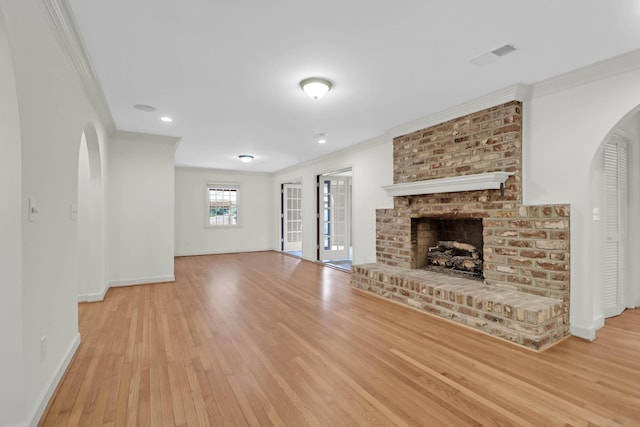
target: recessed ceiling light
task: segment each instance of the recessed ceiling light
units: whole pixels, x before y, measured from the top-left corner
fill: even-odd
[[[155,112],[156,110],[156,108],[150,105],[141,104],[138,104],[134,105],[134,107],[135,109],[146,112]]]
[[[300,86],[306,94],[315,99],[319,99],[328,93],[332,86],[332,83],[328,80],[316,77],[304,79],[300,82]]]
[[[314,138],[319,144],[323,144],[327,142],[327,140],[328,134],[324,133],[319,133],[314,136]]]
[[[243,154],[244,155],[239,155],[238,157],[243,163],[247,163],[251,162],[254,158],[254,156],[253,155]]]
[[[173,121],[173,119],[171,117],[167,116],[163,116],[162,118],[161,116],[161,121],[169,123]]]

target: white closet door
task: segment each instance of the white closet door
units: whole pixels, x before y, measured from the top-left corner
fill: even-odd
[[[603,276],[603,301],[605,318],[620,314],[625,308],[624,290],[626,282],[628,221],[627,217],[628,207],[628,200],[627,142],[620,138],[614,137],[604,145],[604,209]]]

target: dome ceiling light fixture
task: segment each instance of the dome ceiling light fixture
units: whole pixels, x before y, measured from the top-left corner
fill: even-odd
[[[328,80],[321,78],[315,77],[305,79],[300,82],[300,86],[304,92],[308,94],[312,99],[318,99],[322,97],[327,94],[332,87],[332,83]]]
[[[253,155],[243,154],[244,155],[239,155],[238,157],[243,163],[247,163],[251,162],[254,158],[254,156]]]

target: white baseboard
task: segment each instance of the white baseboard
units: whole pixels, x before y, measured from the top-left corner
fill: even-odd
[[[274,251],[274,248],[257,249],[252,249],[227,250],[219,251],[195,251],[191,252],[181,251],[175,253],[174,256],[177,257],[193,256],[210,255],[228,254],[237,253],[261,252],[270,251]]]
[[[603,314],[601,314],[594,319],[594,330],[596,330],[596,331],[601,328],[605,325],[605,318]]]
[[[70,346],[65,356],[59,365],[50,381],[48,386],[41,396],[35,409],[31,412],[30,421],[28,425],[32,427],[36,427],[56,389],[61,379],[69,365],[79,346],[81,341],[80,333],[77,333]]]
[[[142,278],[121,280],[113,281],[108,282],[108,287],[118,287],[131,286],[143,284],[159,283],[168,282],[175,282],[175,275],[168,275],[166,276],[158,276]]]
[[[160,276],[135,279],[112,281],[108,282],[100,293],[86,294],[78,295],[78,302],[98,302],[103,301],[108,291],[111,287],[121,287],[155,283],[174,282],[175,278],[174,274],[169,276]]]
[[[594,341],[596,337],[596,330],[600,328],[594,325],[588,327],[580,326],[572,324],[570,327],[570,333],[575,336],[591,341]]]
[[[96,302],[103,301],[110,287],[109,283],[106,283],[101,293],[84,294],[78,295],[78,302]]]

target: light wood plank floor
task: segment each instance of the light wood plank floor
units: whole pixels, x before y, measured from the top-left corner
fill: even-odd
[[[555,425],[640,425],[640,310],[629,311],[609,321],[593,344],[573,337],[542,353],[535,353],[459,326],[350,289],[348,273],[273,252],[176,258],[175,265],[177,282],[111,289],[104,302],[79,305],[82,343],[41,425],[100,426],[216,426],[220,425],[281,426],[351,426],[394,425],[401,426],[478,425],[550,426]]]

